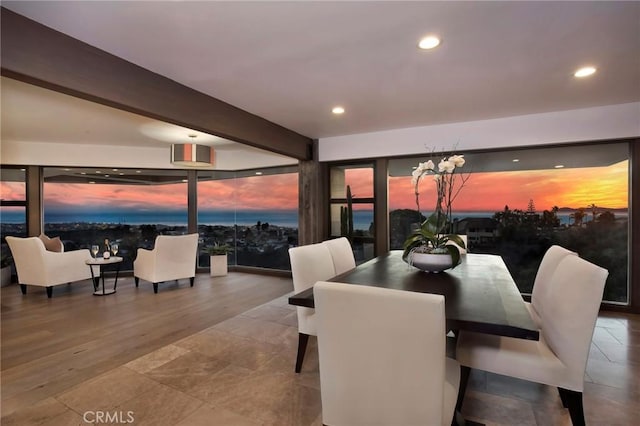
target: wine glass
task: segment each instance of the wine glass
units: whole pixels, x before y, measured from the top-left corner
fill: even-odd
[[[114,257],[115,256],[116,256],[118,252],[119,248],[119,245],[116,243],[111,243],[110,248],[111,246],[111,251]]]
[[[91,247],[91,251],[93,254],[94,258],[98,259],[97,258],[97,254],[99,250],[99,246],[97,245],[92,245]]]

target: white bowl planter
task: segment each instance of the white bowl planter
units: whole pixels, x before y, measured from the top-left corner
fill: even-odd
[[[210,276],[214,277],[217,276],[224,276],[228,274],[228,268],[227,254],[221,255],[210,255]]]
[[[453,260],[450,254],[437,254],[414,252],[409,255],[409,263],[413,266],[426,272],[430,272],[437,273],[453,267]]]

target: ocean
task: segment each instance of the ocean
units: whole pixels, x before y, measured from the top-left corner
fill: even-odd
[[[187,213],[182,211],[121,212],[70,212],[45,212],[44,223],[102,223],[135,225],[150,224],[161,224],[171,226],[187,226]],[[278,226],[294,228],[298,228],[298,210],[262,210],[256,211],[252,210],[240,211],[207,211],[199,212],[198,221],[200,225],[211,225],[232,226],[236,224],[242,226],[248,226],[255,225],[258,221]],[[354,230],[368,230],[373,220],[373,212],[369,210],[354,210]],[[25,223],[24,210],[4,209],[3,207],[0,222],[7,223]],[[454,219],[489,217],[493,216],[495,212],[461,211],[453,214]],[[567,225],[571,223],[570,212],[560,212],[558,216],[562,224]],[[627,213],[615,213],[617,217],[626,217]],[[592,216],[588,214],[585,218],[585,222],[592,220]]]

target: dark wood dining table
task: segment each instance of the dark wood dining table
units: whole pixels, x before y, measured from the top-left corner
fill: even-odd
[[[402,261],[402,251],[392,251],[366,262],[347,272],[335,277],[329,281],[427,293],[440,294],[445,297],[445,312],[448,330],[465,330],[531,340],[539,340],[539,332],[528,311],[518,289],[501,257],[496,255],[470,253],[462,256],[462,262],[454,268],[438,273],[426,273]],[[289,297],[289,304],[314,308],[313,287]]]

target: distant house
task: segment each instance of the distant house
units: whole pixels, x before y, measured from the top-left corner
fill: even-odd
[[[494,244],[495,240],[499,235],[498,228],[498,223],[495,219],[489,218],[465,218],[454,222],[454,227],[455,233],[467,235],[467,240],[469,248],[490,245]]]

